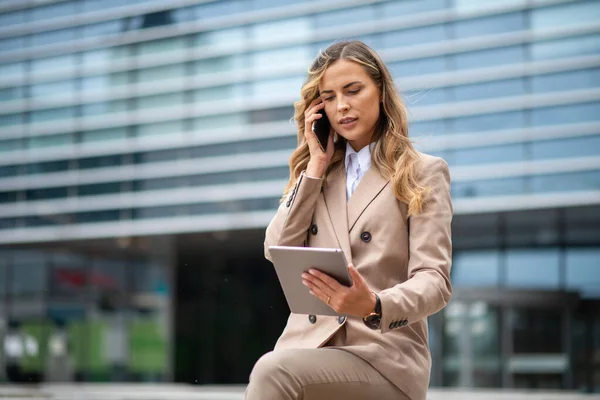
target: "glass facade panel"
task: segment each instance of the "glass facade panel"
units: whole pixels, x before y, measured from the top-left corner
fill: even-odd
[[[176,64],[172,65],[151,68],[143,69],[137,71],[137,78],[138,82],[149,82],[166,79],[174,79],[186,77],[185,64]]]
[[[577,191],[585,191],[600,190],[600,171],[584,171],[580,172],[576,172],[559,174],[532,176],[531,180],[532,192],[554,192]]]
[[[0,89],[0,102],[13,101],[19,100],[23,98],[24,96],[24,92],[23,87],[7,87],[9,88]]]
[[[83,11],[87,12],[96,11],[118,7],[125,6],[132,3],[128,0],[84,0],[82,3],[82,7]]]
[[[243,56],[233,55],[235,56],[225,56],[199,60],[192,63],[192,76],[208,74],[212,74],[238,70],[248,68],[248,66]]]
[[[511,79],[509,80],[504,80],[458,86],[451,88],[455,99],[459,101],[465,101],[478,99],[499,97],[508,96],[516,96],[524,94],[526,91],[525,79]]]
[[[46,101],[49,98],[54,98],[59,97],[66,100],[73,99],[76,91],[76,82],[72,80],[65,81],[60,81],[47,83],[33,84],[30,87],[30,96],[33,98],[38,98],[43,97]]]
[[[485,9],[494,6],[498,5],[499,1],[497,0],[453,0],[454,7],[460,12],[464,11],[467,12],[471,12],[477,9]],[[523,5],[527,3],[527,0],[502,0],[502,5]]]
[[[559,249],[509,249],[506,253],[506,285],[510,287],[525,288],[533,288],[559,290],[560,286],[560,260]]]
[[[76,113],[76,107],[62,107],[64,108],[45,109],[32,111],[30,114],[30,121],[33,123],[38,123],[54,121],[61,120],[68,120],[75,117]]]
[[[186,48],[186,41],[184,37],[172,37],[174,38],[161,39],[139,43],[137,46],[137,50],[139,55],[144,56],[142,55],[161,53],[167,53],[171,51],[181,50]]]
[[[536,60],[573,57],[591,54],[596,54],[600,53],[600,34],[599,34],[576,37],[572,37],[539,42],[535,42],[530,45],[531,49],[531,57]]]
[[[514,46],[474,51],[465,53],[461,53],[450,56],[452,60],[454,67],[459,70],[464,69],[489,67],[510,64],[520,63],[526,60],[526,48],[520,45],[518,46]]]
[[[575,248],[566,250],[566,285],[568,289],[579,291],[586,297],[600,297],[600,248]]]
[[[58,172],[67,171],[69,168],[69,161],[51,161],[53,162],[34,163],[25,165],[25,173],[33,175],[38,174]]]
[[[561,28],[575,26],[579,26],[588,23],[597,22],[597,16],[600,15],[600,3],[596,1],[581,1],[574,4],[567,4],[550,7],[536,8],[531,11],[531,27],[535,30],[540,30]]]
[[[140,110],[156,108],[165,107],[170,107],[178,105],[182,105],[184,102],[184,95],[181,91],[176,93],[172,93],[136,98],[136,105],[134,109]]]
[[[525,127],[526,122],[525,113],[522,111],[511,111],[498,113],[456,118],[451,120],[452,126],[451,131],[455,133],[464,132],[472,132],[521,128]]]
[[[488,164],[514,162],[524,161],[527,157],[526,146],[520,142],[519,144],[499,145],[491,147],[458,149],[452,151],[452,155],[448,164],[455,165],[465,165]]]
[[[32,149],[36,149],[52,147],[61,146],[65,146],[74,144],[74,138],[73,134],[62,134],[60,135],[43,136],[31,137],[27,139],[27,148]]]
[[[532,125],[537,126],[542,126],[554,124],[579,123],[580,122],[596,121],[600,120],[600,103],[583,103],[585,104],[564,105],[553,107],[534,109],[531,112],[531,117]]]
[[[137,126],[137,131],[136,136],[150,136],[157,135],[173,137],[183,135],[184,128],[184,124],[182,120],[177,120],[173,121],[161,122],[156,123],[141,125]]]
[[[125,100],[116,100],[118,101],[107,102],[93,103],[83,104],[81,107],[83,117],[91,117],[106,114],[117,113],[124,112],[128,110],[128,102]]]
[[[270,22],[267,22],[251,26],[250,37],[253,45],[267,45],[283,41],[293,41],[308,40],[312,34],[313,30],[312,21],[306,17]]]
[[[201,103],[205,102],[209,103],[213,101],[232,99],[240,99],[248,96],[248,86],[245,84],[237,84],[235,85],[231,85],[211,87],[202,88],[193,92],[194,101]]]
[[[517,178],[510,178],[496,179],[485,181],[459,182],[455,183],[451,188],[451,192],[452,196],[457,198],[470,197],[496,196],[520,194],[525,193],[525,178],[519,177]]]
[[[26,73],[26,63],[8,63],[6,64],[0,64],[0,79],[20,80],[24,78]],[[33,67],[34,62],[30,63]]]
[[[11,52],[23,49],[26,45],[26,41],[24,37],[12,37],[14,38],[0,39],[0,53]]]
[[[531,143],[530,148],[532,159],[543,159],[564,158],[577,157],[596,156],[600,154],[600,136],[586,136],[584,137],[577,137],[553,140],[535,141]]]
[[[363,23],[367,23],[375,19],[375,8],[371,6],[363,6],[361,7],[357,7],[346,9],[336,10],[328,12],[319,13],[315,15],[315,29],[325,29],[337,26],[350,24]]]
[[[13,25],[17,25],[25,23],[27,20],[28,14],[24,11],[15,11],[13,12],[8,12],[0,13],[0,26],[5,27]]]
[[[403,96],[402,96],[406,105],[411,106],[420,106],[445,103],[450,101],[451,99],[449,90],[445,88],[425,88],[418,90],[413,90],[405,92]]]
[[[0,127],[6,127],[10,126],[19,125],[23,123],[23,114],[10,114],[6,115],[0,115]]]
[[[533,92],[538,93],[554,91],[563,91],[594,88],[600,86],[600,69],[590,69],[586,70],[572,71],[554,74],[542,75],[536,75],[531,77],[531,87]]]
[[[203,32],[196,34],[194,45],[199,47],[206,46],[224,46],[224,45],[237,47],[244,43],[247,37],[247,27],[237,27],[233,28]]]
[[[409,128],[410,136],[430,135],[445,134],[447,125],[445,120],[433,120],[431,121],[421,121],[410,123]]]
[[[380,15],[388,17],[404,16],[410,14],[418,13],[443,9],[447,7],[447,0],[411,0],[397,1],[393,0],[380,3]]]
[[[110,94],[113,89],[119,89],[120,86],[130,83],[129,75],[126,71],[121,73],[116,73],[108,75],[95,76],[85,77],[81,79],[81,91],[85,96],[89,95]]]
[[[459,287],[494,287],[499,286],[500,280],[500,275],[499,271],[500,265],[500,253],[496,250],[483,250],[477,251],[458,252],[453,258],[453,264],[451,272],[453,284]]]
[[[314,56],[309,46],[295,46],[278,49],[256,52],[251,55],[251,61],[253,70],[257,72],[262,72],[277,69],[277,70],[291,68],[295,68],[304,70]]]
[[[254,81],[252,84],[252,98],[255,100],[263,100],[271,98],[284,97],[287,95],[293,95],[299,93],[301,87],[305,79],[302,75],[297,77],[293,77],[260,81]]]
[[[443,25],[434,25],[429,26],[400,30],[381,34],[381,43],[384,48],[397,48],[426,43],[439,42],[447,40],[446,31]]]
[[[67,16],[72,15],[76,13],[79,5],[77,1],[59,1],[54,4],[44,5],[30,9],[30,13],[31,21],[39,21],[54,18]]]
[[[434,57],[422,59],[409,60],[389,63],[388,66],[390,72],[397,82],[399,79],[401,83],[404,76],[411,76],[433,74],[444,72],[447,68],[446,56],[440,56],[438,57]]]
[[[6,140],[0,141],[0,153],[7,152],[17,151],[23,149],[23,141],[20,139],[13,139],[11,140]]]
[[[516,13],[502,14],[496,16],[458,21],[454,23],[454,33],[456,38],[462,38],[487,35],[498,34],[514,31],[518,31],[527,29],[527,17],[525,13],[517,12]]]
[[[69,29],[64,29],[52,31],[48,31],[34,34],[31,37],[31,42],[32,46],[43,46],[61,43],[71,41],[76,39],[78,35],[78,28],[67,28]]]
[[[130,56],[132,47],[128,46],[120,46],[118,47],[107,48],[96,50],[91,50],[82,53],[81,60],[82,67],[85,69],[93,69],[110,67],[114,61],[119,61]]]
[[[250,10],[251,3],[250,1],[240,0],[231,0],[227,1],[222,1],[210,2],[196,6],[196,19],[210,19],[220,17],[224,17],[246,11]]]
[[[127,127],[121,127],[117,128],[106,129],[85,131],[81,135],[81,142],[83,143],[103,141],[122,140],[127,138]]]
[[[123,24],[122,20],[115,20],[89,25],[83,26],[82,30],[82,34],[84,38],[90,38],[95,37],[112,35],[116,35],[120,34],[123,30]]]

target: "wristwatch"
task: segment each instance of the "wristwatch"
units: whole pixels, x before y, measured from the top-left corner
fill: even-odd
[[[374,311],[363,317],[363,321],[367,327],[374,330],[379,329],[381,325],[382,312],[381,311],[381,302],[379,296],[373,292],[376,297],[376,303]]]

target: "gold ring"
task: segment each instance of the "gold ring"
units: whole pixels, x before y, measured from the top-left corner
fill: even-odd
[[[327,305],[329,305],[331,298],[331,296],[328,296],[328,298],[326,302]]]

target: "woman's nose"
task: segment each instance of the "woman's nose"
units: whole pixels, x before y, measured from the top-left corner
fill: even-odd
[[[337,107],[339,112],[344,112],[348,110],[349,108],[348,104],[344,102],[339,102]]]

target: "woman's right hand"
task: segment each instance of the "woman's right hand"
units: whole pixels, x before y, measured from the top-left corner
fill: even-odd
[[[318,112],[324,108],[324,103],[320,97],[319,97],[312,101],[309,107],[304,113],[305,123],[305,128],[304,135],[309,147],[310,155],[310,159],[306,171],[306,175],[317,178],[323,178],[334,152],[333,135],[331,131],[328,140],[327,151],[323,152],[319,144],[316,136],[312,129],[313,123],[324,116]]]

